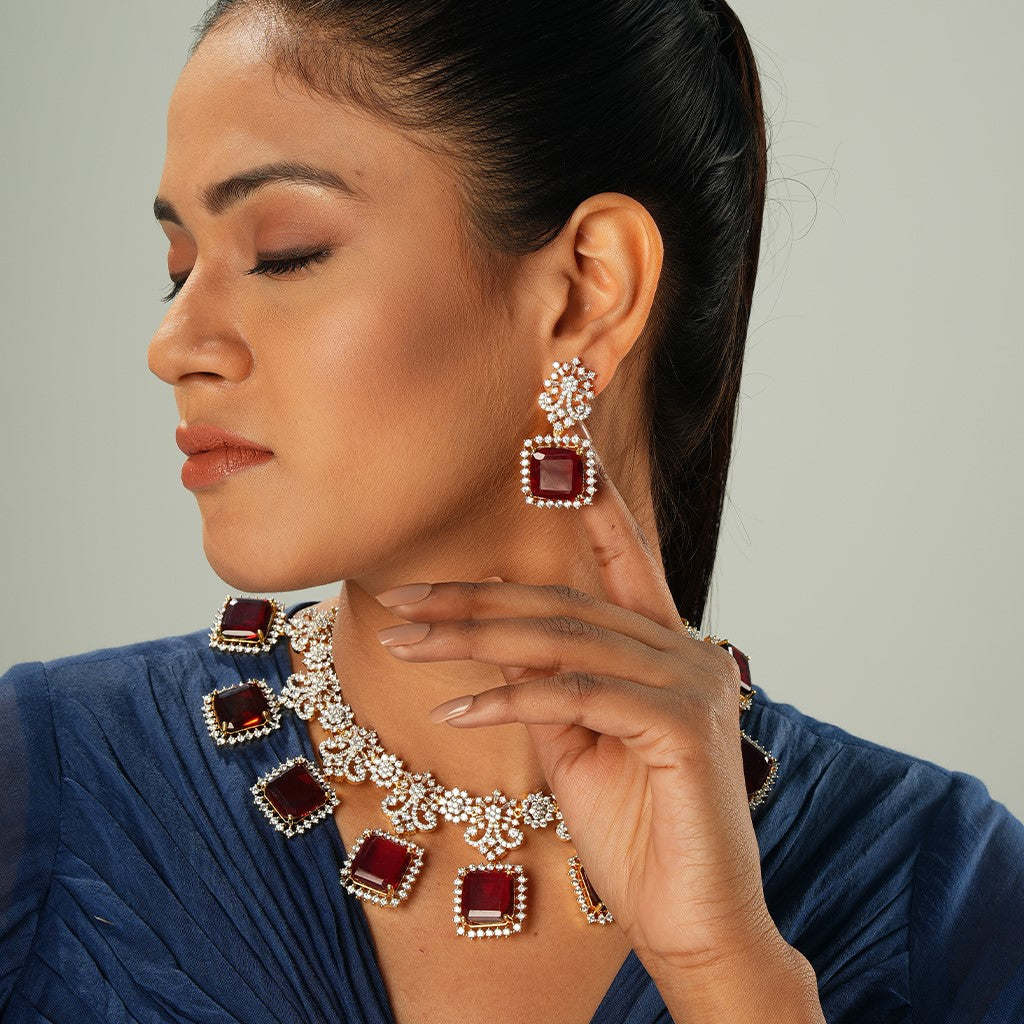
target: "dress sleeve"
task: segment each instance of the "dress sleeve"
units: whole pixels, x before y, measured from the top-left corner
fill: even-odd
[[[6,1006],[20,972],[28,957],[49,885],[60,833],[60,770],[45,667],[39,662],[14,665],[0,679],[0,1016]]]
[[[909,960],[913,1020],[918,1024],[953,1024],[958,1021],[991,1024],[1024,1021],[1024,825],[1001,803],[994,800],[978,777],[954,771],[950,790],[929,828],[917,860],[911,909]]]

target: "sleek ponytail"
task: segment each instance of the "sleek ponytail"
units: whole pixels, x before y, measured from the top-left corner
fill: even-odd
[[[191,53],[224,19],[254,10],[274,17],[267,55],[279,70],[295,77],[319,95],[354,101],[409,128],[431,130],[449,141],[464,170],[466,211],[484,249],[511,256],[535,251],[555,237],[584,198],[607,190],[628,194],[648,207],[664,238],[665,260],[648,328],[652,344],[646,388],[652,492],[666,573],[679,613],[700,626],[713,572],[730,459],[745,344],[758,261],[766,182],[766,137],[758,70],[743,26],[724,0],[524,0],[498,5],[474,0],[216,0],[200,21]]]

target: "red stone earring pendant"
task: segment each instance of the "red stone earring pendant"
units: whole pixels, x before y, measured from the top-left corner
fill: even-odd
[[[596,397],[590,386],[595,376],[594,372],[587,370],[577,356],[570,362],[553,362],[553,372],[544,381],[544,389],[537,400],[552,425],[552,433],[524,440],[520,454],[521,486],[527,504],[543,507],[577,507],[592,504],[596,486],[596,461],[589,437],[569,433],[574,424],[582,422],[593,410],[589,403]]]

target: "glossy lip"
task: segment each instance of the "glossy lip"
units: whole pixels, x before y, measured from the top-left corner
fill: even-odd
[[[207,424],[195,424],[190,426],[180,425],[176,431],[176,443],[180,450],[188,456],[181,469],[181,481],[187,489],[194,491],[213,486],[228,476],[250,467],[261,464],[273,458],[273,452],[241,436]]]
[[[210,451],[220,448],[237,448],[272,454],[271,450],[251,440],[209,424],[198,423],[187,426],[182,424],[177,427],[175,434],[176,445],[187,457],[201,452]]]

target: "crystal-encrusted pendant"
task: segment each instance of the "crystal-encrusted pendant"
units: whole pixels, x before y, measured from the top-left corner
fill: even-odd
[[[589,437],[567,434],[574,424],[582,422],[593,411],[590,402],[596,397],[590,387],[596,374],[586,369],[577,356],[570,362],[553,362],[553,372],[544,381],[544,389],[538,397],[538,403],[552,425],[552,433],[525,439],[520,453],[521,487],[526,503],[540,507],[577,507],[592,504],[596,486],[596,461]]]
[[[464,832],[466,842],[477,849],[491,861],[498,859],[511,849],[519,848],[524,839],[524,834],[518,825],[520,811],[516,801],[511,801],[496,789],[486,797],[473,799],[468,809],[468,825]]]
[[[505,937],[521,931],[526,914],[526,900],[527,878],[522,865],[484,863],[470,865],[460,868],[455,879],[453,904],[456,933],[470,938],[481,937]]]
[[[570,436],[539,435],[531,439],[526,439],[520,454],[522,488],[526,503],[544,507],[578,507],[592,504],[596,486],[596,464],[590,440],[574,434]]]
[[[253,678],[228,687],[216,689],[203,697],[203,714],[209,733],[218,745],[234,744],[265,736],[280,726],[280,713],[277,699],[265,680]]]
[[[607,924],[613,922],[613,917],[596,892],[585,871],[578,855],[574,855],[568,859],[569,877],[578,902],[589,923]]]
[[[225,599],[214,620],[209,639],[210,647],[229,653],[247,653],[254,654],[267,653],[280,637],[286,620],[286,608],[275,599],[235,597],[229,595]]]
[[[775,783],[778,773],[778,761],[773,754],[752,738],[741,729],[741,748],[744,778],[747,791],[749,807],[753,809],[761,804]]]
[[[355,843],[340,873],[341,884],[349,892],[363,900],[381,905],[394,906],[406,898],[421,869],[425,851],[417,844],[379,829],[366,829]]]
[[[303,756],[289,759],[259,778],[251,788],[256,804],[276,829],[289,837],[303,832],[328,816],[339,801],[334,790],[317,768]]]

